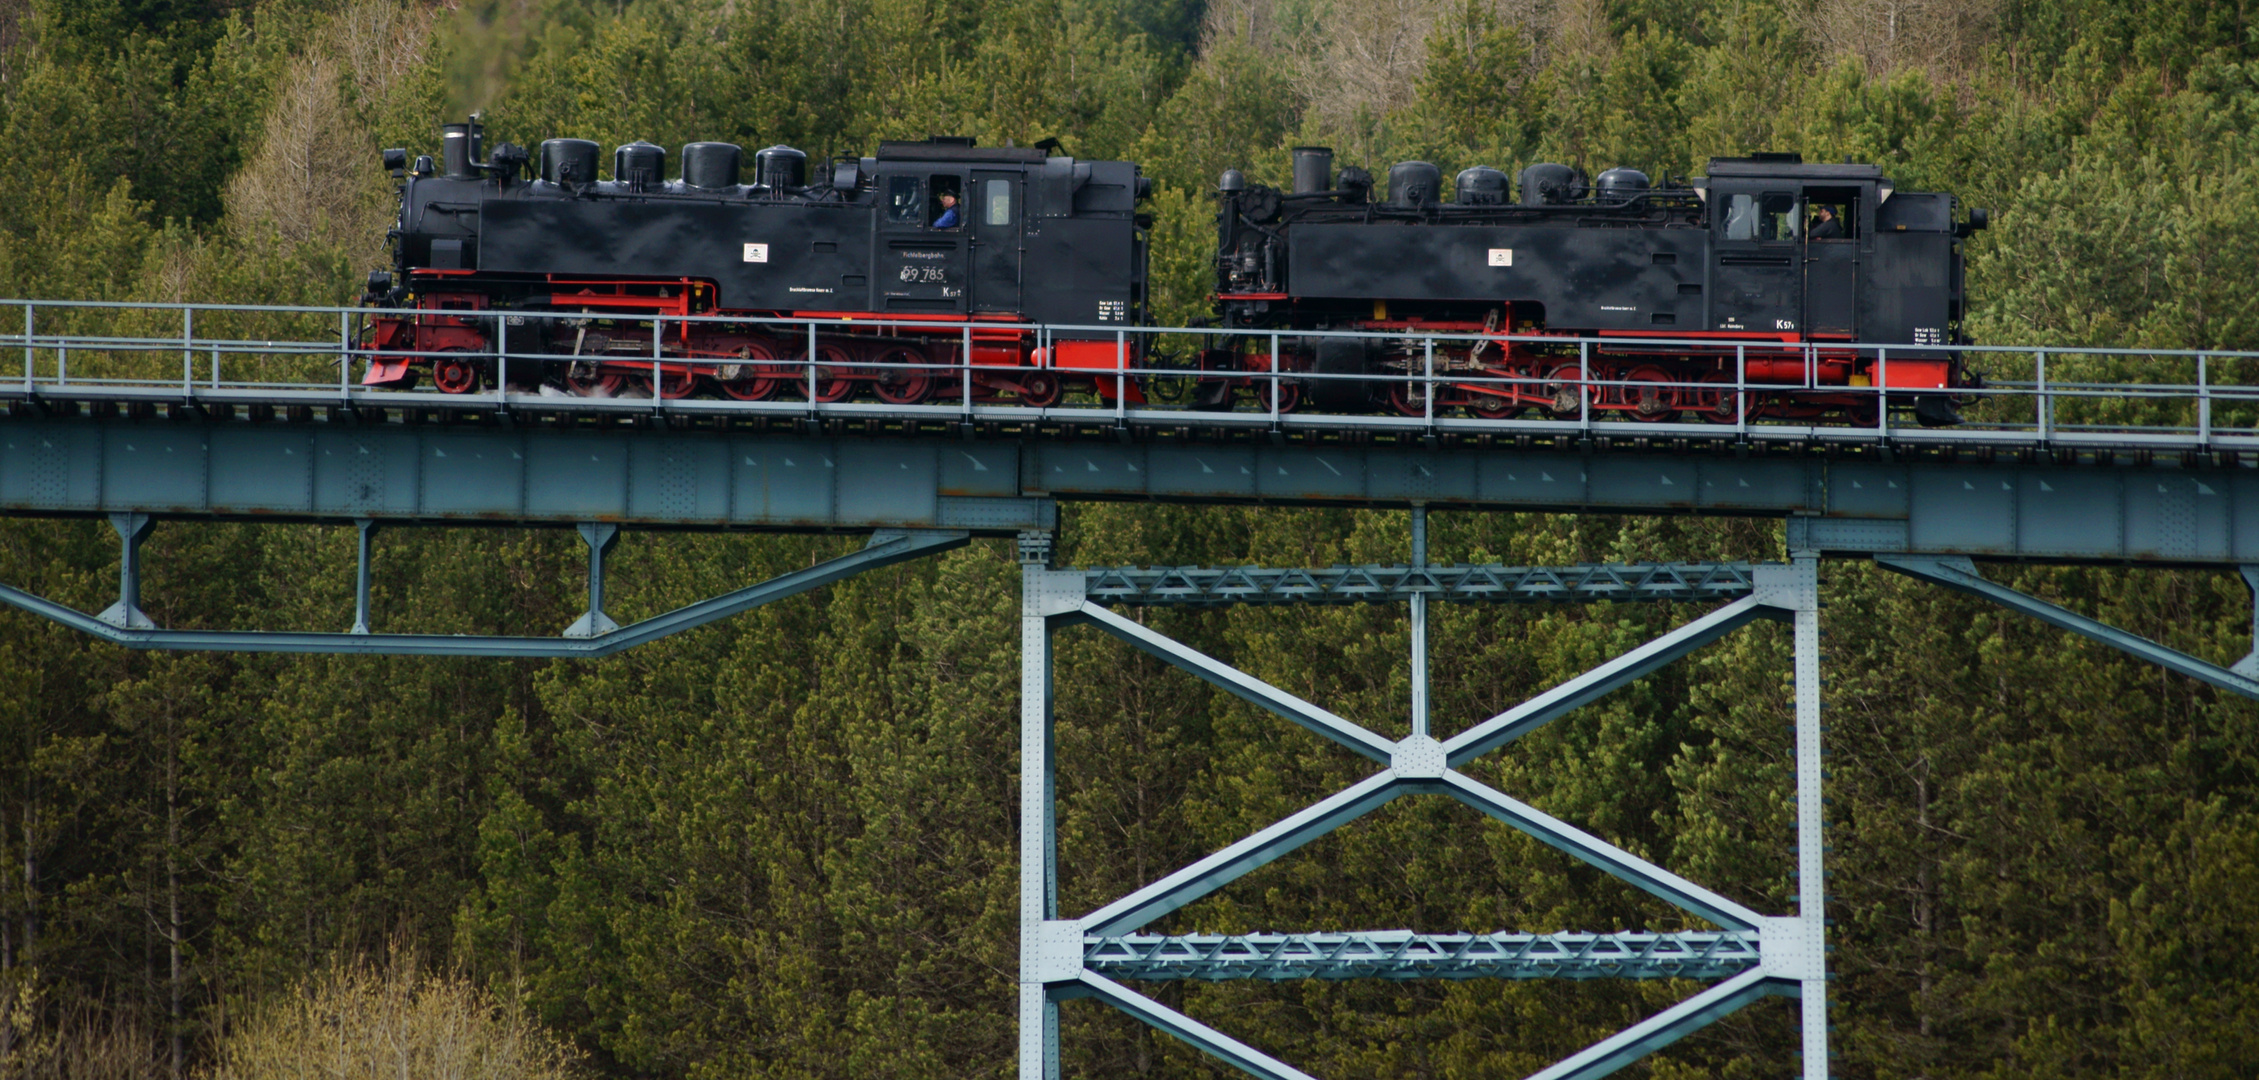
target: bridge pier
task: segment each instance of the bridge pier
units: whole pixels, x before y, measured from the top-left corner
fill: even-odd
[[[1119,979],[1541,977],[1686,977],[1719,980],[1716,985],[1535,1075],[1541,1080],[1591,1080],[1614,1071],[1766,995],[1796,996],[1803,1002],[1800,1040],[1806,1080],[1828,1077],[1828,1054],[1817,554],[1798,551],[1790,563],[1726,568],[1641,567],[1451,568],[1431,572],[1426,563],[1424,510],[1414,509],[1412,566],[1321,571],[1050,569],[1048,533],[1023,535],[1022,624],[1020,1078],[1054,1080],[1060,1075],[1059,1002],[1082,996],[1101,1000],[1251,1075],[1269,1080],[1310,1080],[1300,1069],[1125,986]],[[1795,646],[1797,911],[1767,916],[1525,804],[1461,771],[1460,766],[1761,616],[1792,622]],[[1051,635],[1077,623],[1091,626],[1375,762],[1381,770],[1254,834],[1077,919],[1058,911]],[[1405,931],[1169,937],[1139,934],[1142,927],[1402,795],[1444,794],[1721,928],[1717,931],[1631,935],[1423,935]],[[1686,599],[1688,580],[1740,582],[1700,594],[1731,601],[1681,628],[1444,741],[1431,736],[1426,719],[1425,616],[1430,600]],[[1400,602],[1412,611],[1413,725],[1405,739],[1390,739],[1109,610],[1104,603]],[[1579,583],[1549,592],[1446,586],[1443,578]],[[1259,583],[1299,579],[1314,585],[1297,593]]]

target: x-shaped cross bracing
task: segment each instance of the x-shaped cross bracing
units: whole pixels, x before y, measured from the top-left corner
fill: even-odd
[[[1414,601],[1414,734],[1393,740],[1089,601],[1086,573],[1027,566],[1023,586],[1023,945],[1021,982],[1022,1080],[1057,1078],[1057,1001],[1095,996],[1256,1076],[1284,1080],[1307,1074],[1086,967],[1086,949],[1127,935],[1407,793],[1447,795],[1613,876],[1729,931],[1756,936],[1759,963],[1537,1075],[1545,1080],[1600,1077],[1768,993],[1804,997],[1806,1077],[1825,1076],[1824,951],[1819,853],[1817,593],[1815,562],[1804,558],[1792,564],[1753,567],[1750,593],[1444,741],[1425,733],[1424,604]],[[1800,881],[1799,915],[1770,917],[1540,811],[1459,770],[1484,755],[1759,618],[1785,619],[1796,624]],[[1057,910],[1050,726],[1050,636],[1056,629],[1079,624],[1093,627],[1374,761],[1382,769],[1240,841],[1079,918],[1061,918]]]

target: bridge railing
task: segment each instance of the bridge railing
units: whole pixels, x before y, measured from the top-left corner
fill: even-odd
[[[490,310],[439,313],[353,307],[0,300],[0,397],[46,399],[762,414],[823,418],[1101,422],[1189,427],[1322,428],[1428,433],[1888,441],[2259,450],[2259,352],[2071,347],[1768,342],[1681,335],[1583,337],[1429,331],[1303,331],[1022,323],[980,318],[780,318]],[[361,387],[371,317],[412,314],[470,318],[489,338],[480,352],[386,350],[384,355],[475,362],[482,382],[475,393],[430,393]],[[677,398],[703,389],[671,376],[693,324],[759,329],[777,356],[698,356],[693,362],[753,370],[775,382],[763,400]],[[1014,396],[1021,345],[1052,352],[1063,341],[1091,342],[1113,363],[1054,370],[1073,382],[1057,404],[1037,408]],[[1382,369],[1353,374],[1287,370],[1289,358],[1328,338],[1363,339]],[[1957,354],[1988,378],[1980,388],[1920,389],[1890,375]],[[897,339],[920,347],[883,364],[824,348],[843,335]],[[871,373],[926,378],[909,401],[854,400]],[[1681,354],[1700,349],[1715,365],[1698,381],[1637,360],[1642,351]],[[1510,349],[1537,359],[1515,377],[1474,366],[1486,351]],[[1926,429],[1914,406],[1950,393],[1962,422]],[[573,364],[598,361],[615,373],[650,364],[650,376],[572,381]],[[1372,402],[1368,411],[1320,410],[1311,401],[1349,397]],[[1840,379],[1854,358],[1868,370],[1858,386]],[[602,352],[576,354],[602,323]],[[1199,369],[1200,355],[1228,357],[1224,369]],[[562,329],[571,328],[576,352],[558,353]],[[1593,374],[1603,358],[1621,371],[1613,378]]]

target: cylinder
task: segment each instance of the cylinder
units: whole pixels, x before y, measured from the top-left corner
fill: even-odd
[[[1460,171],[1455,180],[1455,202],[1464,205],[1502,205],[1506,203],[1509,184],[1507,176],[1497,169],[1485,166],[1476,166]]]
[[[807,155],[803,152],[786,145],[773,145],[755,153],[755,183],[770,194],[780,194],[799,190],[805,186]]]
[[[1573,167],[1554,163],[1537,163],[1524,168],[1520,175],[1521,203],[1527,206],[1555,205],[1574,201],[1581,193],[1585,174]]]
[[[654,190],[663,182],[666,152],[663,148],[647,142],[638,141],[616,147],[614,158],[614,180],[626,186],[628,190],[638,192]]]
[[[1415,208],[1433,205],[1440,199],[1441,171],[1436,165],[1422,161],[1405,161],[1393,165],[1389,171],[1388,201],[1390,205],[1403,208]]]
[[[702,190],[732,189],[739,183],[742,155],[742,149],[737,145],[724,142],[694,142],[681,147],[682,180],[687,187]]]
[[[600,146],[591,140],[558,138],[542,141],[539,150],[539,177],[542,181],[559,184],[584,184],[596,181]]]
[[[1601,201],[1620,202],[1647,191],[1651,186],[1650,178],[1642,171],[1630,168],[1618,167],[1603,172],[1596,178],[1595,187]]]
[[[470,123],[450,123],[442,125],[442,160],[445,177],[461,179],[474,177],[471,162],[474,158],[473,137]]]
[[[1292,168],[1292,194],[1310,194],[1332,189],[1333,151],[1328,147],[1304,146],[1290,149]]]

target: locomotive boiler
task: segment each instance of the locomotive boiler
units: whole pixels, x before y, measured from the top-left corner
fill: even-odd
[[[1252,184],[1236,169],[1220,178],[1216,281],[1220,326],[1258,331],[1415,331],[1467,335],[1469,339],[1434,344],[1318,335],[1283,338],[1275,369],[1321,377],[1274,380],[1270,333],[1246,335],[1204,355],[1203,404],[1226,407],[1235,387],[1265,393],[1276,382],[1282,410],[1307,402],[1335,412],[1394,408],[1412,416],[1457,409],[1482,418],[1508,418],[1530,408],[1553,417],[1664,421],[1690,416],[1726,424],[1761,416],[1874,424],[1879,407],[1908,408],[1924,424],[1956,423],[1954,391],[1978,385],[1952,346],[1963,343],[1963,239],[1987,223],[1983,209],[1960,215],[1950,194],[1898,191],[1875,165],[1805,163],[1794,153],[1711,160],[1706,177],[1657,183],[1636,169],[1613,168],[1592,179],[1563,164],[1531,164],[1512,186],[1503,171],[1479,166],[1458,173],[1448,191],[1436,166],[1416,161],[1393,165],[1382,189],[1363,168],[1334,169],[1329,149],[1295,148],[1290,191]]]
[[[1136,384],[1090,374],[1136,366],[1136,338],[1105,332],[1106,324],[1134,325],[1145,317],[1146,218],[1136,210],[1149,185],[1131,162],[1080,161],[1039,148],[979,147],[964,137],[881,143],[874,156],[837,161],[811,178],[806,154],[781,145],[756,152],[747,178],[738,145],[692,142],[675,155],[646,142],[618,146],[603,179],[596,142],[548,139],[533,154],[504,143],[487,156],[478,120],[444,127],[440,162],[386,150],[385,163],[401,181],[393,269],[372,274],[364,302],[385,310],[369,319],[365,386],[410,387],[426,374],[442,392],[470,393],[503,377],[523,389],[545,384],[587,395],[686,395],[707,389],[742,401],[796,395],[834,402],[864,392],[898,405],[970,391],[974,400],[1053,405],[1074,386],[1137,397]],[[1037,338],[1035,322],[1101,327]],[[756,321],[791,318],[853,321],[821,326]]]

